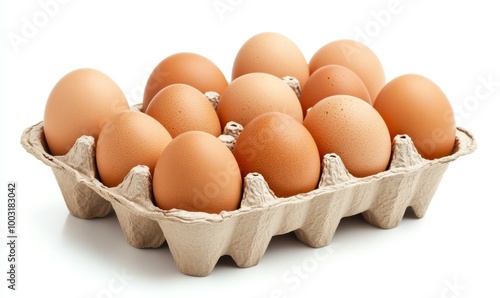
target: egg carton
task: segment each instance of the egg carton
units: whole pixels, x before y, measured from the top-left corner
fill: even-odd
[[[65,156],[54,156],[50,154],[44,136],[43,121],[26,129],[23,133],[21,143],[27,151],[52,168],[69,211],[74,216],[87,219],[106,216],[114,209],[121,228],[129,244],[138,248],[156,248],[166,241],[180,273],[195,276],[205,276],[210,274],[221,256],[229,254],[239,267],[248,267],[256,265],[264,254],[273,236],[293,232],[300,241],[312,247],[323,247],[331,242],[340,220],[344,217],[361,214],[367,222],[377,227],[387,229],[396,227],[401,221],[407,208],[411,207],[418,219],[424,215],[443,175],[450,163],[459,157],[473,152],[477,146],[474,137],[465,129],[457,128],[455,145],[451,155],[435,160],[425,160],[418,154],[410,137],[406,135],[398,135],[393,139],[391,160],[388,170],[368,177],[356,178],[350,175],[339,156],[332,154],[325,154],[322,165],[322,175],[318,186],[314,191],[285,198],[277,198],[259,173],[251,173],[244,178],[244,189],[240,208],[234,211],[224,211],[218,214],[210,214],[202,212],[191,212],[175,209],[166,211],[155,207],[151,184],[152,178],[147,167],[139,165],[132,169],[119,186],[110,188],[103,185],[99,179],[95,159],[95,143],[91,136],[82,136]]]

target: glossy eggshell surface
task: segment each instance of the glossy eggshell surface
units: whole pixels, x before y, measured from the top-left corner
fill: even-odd
[[[196,130],[204,131],[216,136],[221,135],[221,129],[217,113],[205,95],[195,88],[185,84],[173,84],[164,88],[157,93],[146,109],[145,113],[151,116],[161,123],[168,131],[173,138],[187,131]]]
[[[109,187],[114,187],[121,183],[132,168],[138,165],[146,165],[153,175],[156,163],[161,153],[166,146],[172,139],[167,130],[157,121],[148,115],[138,111],[126,111],[119,114],[106,124],[100,135],[96,145],[96,157],[97,167],[102,183]]]
[[[235,143],[234,154],[244,177],[249,173],[256,172],[262,175],[275,195],[279,197],[287,197],[301,193],[306,193],[316,188],[320,175],[320,158],[318,150],[313,138],[303,125],[290,116],[279,112],[269,112],[254,118],[243,130]]]
[[[232,77],[233,80],[245,74],[255,72],[262,72],[272,74],[280,78],[287,76],[291,76],[299,80],[301,88],[303,87],[309,75],[308,63],[300,49],[296,44],[287,37],[281,34],[273,32],[263,32],[252,37],[244,43],[237,54],[233,64]]]
[[[369,92],[361,79],[351,70],[346,67],[339,65],[326,65],[315,71],[308,79],[302,91],[300,99],[304,115],[305,116],[307,110],[326,97],[336,95],[351,95],[359,98],[371,104],[372,102]]]
[[[442,157],[451,154],[455,141],[456,130],[454,114],[452,107],[445,93],[431,80],[423,76],[415,74],[407,74],[398,77],[392,80],[382,89],[377,98],[374,106],[384,119],[388,127],[392,137],[398,134],[406,134],[411,137],[419,153],[426,159],[433,159]]]
[[[387,127],[383,119],[371,105],[356,97],[345,95],[337,95],[323,99],[310,109],[304,121],[304,125],[312,135],[318,147],[321,156],[330,153],[336,153],[342,160],[348,171],[355,177],[366,177],[386,170],[391,154],[391,138]]]
[[[325,45],[318,50],[309,61],[309,69],[311,74],[321,67],[330,64],[336,64],[344,66],[352,70],[362,79],[370,94],[372,100],[376,98],[379,92],[386,83],[385,74],[383,67],[380,61],[373,51],[367,46],[357,41],[345,39],[346,40],[336,40]]]
[[[57,156],[66,154],[75,143],[78,138],[84,135],[92,136],[97,140],[100,132],[105,123],[123,110],[129,110],[129,106],[125,96],[120,88],[110,77],[98,70],[87,68],[73,70],[61,78],[53,88],[46,103],[44,118],[44,131],[46,140],[52,154]]]
[[[189,131],[178,136],[166,147],[158,160],[153,178],[153,191],[156,204],[160,209],[168,210],[173,208],[191,211],[198,211],[210,213],[219,213],[224,210],[229,211],[239,208],[242,191],[242,177],[236,161],[230,150],[216,137],[205,132],[197,131]]]
[[[299,101],[294,91],[281,79],[273,75],[265,73],[250,73],[237,78],[231,82],[222,94],[218,105],[217,112],[222,128],[230,121],[234,121],[244,126],[254,118],[267,112],[282,112],[288,114],[301,123],[303,120],[302,109]]]
[[[194,87],[203,93],[210,91],[214,91],[220,94],[223,92],[228,83],[224,75],[217,65],[207,58],[198,54],[186,52],[182,52],[171,55],[162,60],[154,69],[150,75],[146,84],[143,96],[143,110],[144,112],[152,99],[160,90],[169,85],[177,83],[182,83]]]

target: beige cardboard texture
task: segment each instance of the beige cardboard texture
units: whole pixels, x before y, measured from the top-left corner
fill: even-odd
[[[393,141],[392,159],[388,170],[366,178],[356,178],[350,175],[337,155],[329,154],[324,157],[322,175],[318,188],[310,192],[286,198],[276,198],[261,175],[254,173],[244,178],[244,191],[240,208],[234,211],[212,214],[179,210],[161,210],[154,205],[149,169],[143,165],[135,167],[118,187],[106,188],[99,180],[95,164],[95,145],[92,137],[82,136],[66,156],[52,156],[46,146],[43,130],[43,121],[23,131],[21,143],[28,152],[52,168],[70,213],[81,218],[103,217],[114,209],[127,241],[133,246],[138,248],[157,247],[166,242],[178,268],[184,275],[205,276],[211,272],[221,256],[230,255],[239,267],[255,266],[264,255],[272,236],[294,231],[301,242],[313,247],[320,247],[330,244],[341,218],[361,213],[367,222],[381,228],[392,228],[398,226],[407,208],[411,207],[418,218],[424,216],[439,183],[450,162],[475,150],[476,142],[473,136],[464,129],[457,128],[455,147],[451,155],[432,161],[421,159],[408,135],[398,136]]]

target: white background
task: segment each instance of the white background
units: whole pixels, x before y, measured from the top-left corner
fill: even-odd
[[[497,2],[484,0],[474,2],[389,0],[367,1],[275,1],[254,0],[156,1],[26,1],[2,0],[0,5],[1,133],[1,195],[6,198],[7,181],[14,180],[19,182],[18,227],[18,291],[7,290],[6,200],[1,200],[0,297],[32,297],[51,295],[55,297],[196,297],[203,295],[215,296],[270,297],[275,294],[291,297],[321,296],[342,297],[499,297],[500,268],[498,168],[498,145],[500,78],[500,44],[497,39],[500,20]],[[230,258],[222,258],[208,278],[194,278],[179,273],[166,246],[156,249],[135,249],[127,244],[114,215],[101,219],[82,220],[69,215],[51,170],[24,150],[19,143],[23,129],[42,120],[46,99],[56,81],[70,70],[82,67],[93,67],[105,72],[118,83],[132,104],[140,102],[145,81],[153,67],[166,56],[181,51],[195,52],[206,56],[218,65],[229,80],[234,57],[245,40],[262,31],[275,31],[286,35],[300,47],[308,60],[325,43],[342,38],[360,38],[371,47],[383,63],[388,80],[405,73],[419,73],[433,80],[445,91],[455,108],[458,123],[475,134],[478,141],[478,151],[451,163],[424,218],[417,220],[409,216],[395,229],[383,230],[370,226],[358,216],[343,219],[329,247],[314,249],[302,244],[293,235],[275,236],[259,265],[244,269],[238,268]],[[36,30],[26,31],[27,22],[36,23]],[[225,5],[228,10],[218,12],[213,4]],[[478,87],[484,93],[481,101],[474,95]],[[43,3],[57,3],[44,13]],[[13,37],[25,39],[19,44],[12,43]],[[489,90],[482,84],[485,80],[491,82]]]

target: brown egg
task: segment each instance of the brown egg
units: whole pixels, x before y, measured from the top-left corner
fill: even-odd
[[[233,153],[240,167],[243,177],[252,172],[256,172],[262,175],[275,195],[279,197],[287,197],[308,192],[316,188],[319,180],[321,168],[321,162],[317,147],[312,136],[303,125],[290,116],[279,112],[270,112],[258,116],[244,127],[236,142]]]
[[[237,78],[231,82],[222,94],[217,108],[217,112],[222,128],[230,121],[234,121],[244,126],[254,118],[264,113],[273,111],[282,112],[290,115],[302,124],[303,117],[301,105],[294,91],[281,79],[273,75],[265,73],[250,73]]]
[[[175,208],[190,211],[200,211],[210,213],[219,213],[224,210],[229,211],[239,208],[242,191],[242,180],[238,165],[231,151],[216,137],[205,132],[197,131],[189,131],[178,136],[164,149],[157,163],[153,179],[153,188],[155,200],[158,207],[165,210]]]
[[[194,130],[198,130],[207,132],[218,137],[221,133],[220,123],[216,112],[209,100],[197,89],[185,84],[173,84],[164,88],[157,93],[146,109],[145,113],[151,116],[160,122],[167,130],[173,138],[184,132]]]
[[[160,90],[169,85],[176,83],[182,83],[194,87],[203,93],[210,91],[214,91],[220,94],[223,92],[228,83],[222,71],[211,61],[206,57],[193,53],[182,52],[171,55],[166,58],[159,63],[152,72],[146,84],[143,97],[143,105],[142,109],[144,112],[151,100]]]
[[[44,118],[44,128],[45,138],[52,155],[65,155],[73,146],[78,138],[84,135],[92,136],[97,140],[100,132],[106,121],[113,117],[120,112],[124,110],[129,110],[129,106],[125,96],[117,84],[109,77],[105,74],[95,69],[84,68],[75,70],[67,74],[59,80],[53,88],[48,98],[45,109]]]
[[[363,81],[373,101],[377,97],[378,93],[385,84],[385,74],[381,62],[372,50],[365,45],[357,41],[351,40],[337,40],[325,45],[314,54],[309,63],[309,69],[311,74],[321,67],[330,64],[336,64],[344,66],[355,72]]]
[[[307,61],[298,46],[287,37],[277,33],[271,32],[265,32],[256,35],[247,40],[240,49],[233,64],[232,77],[233,80],[245,74],[253,72],[262,72],[272,74],[280,78],[287,76],[295,77],[300,83],[302,88],[309,76],[309,71]]]
[[[305,116],[307,109],[313,106],[320,100],[329,96],[338,95],[351,95],[362,99],[371,105],[372,102],[368,91],[362,80],[351,70],[341,65],[326,65],[315,71],[308,79],[302,91],[300,100],[304,115]]]
[[[360,99],[349,95],[335,95],[322,100],[309,110],[304,120],[304,125],[312,135],[318,147],[321,156],[330,153],[335,153],[339,155],[348,171],[354,176],[363,177],[375,174],[386,170],[391,154],[391,140],[389,132],[383,119],[371,105]]]
[[[109,187],[114,187],[121,183],[132,168],[138,165],[145,165],[149,167],[151,174],[154,173],[156,163],[161,153],[166,146],[172,139],[169,133],[160,123],[150,116],[138,111],[126,111],[119,114],[106,123],[105,127],[102,130],[96,145],[96,159],[98,171],[103,184]]]
[[[374,107],[384,119],[388,127],[392,138],[398,134],[406,134],[410,136],[421,156],[427,159],[433,159],[443,157],[451,154],[455,141],[456,130],[453,110],[451,105],[443,91],[433,82],[424,76],[414,74],[407,74],[398,77],[386,84],[379,94],[375,103]]]

